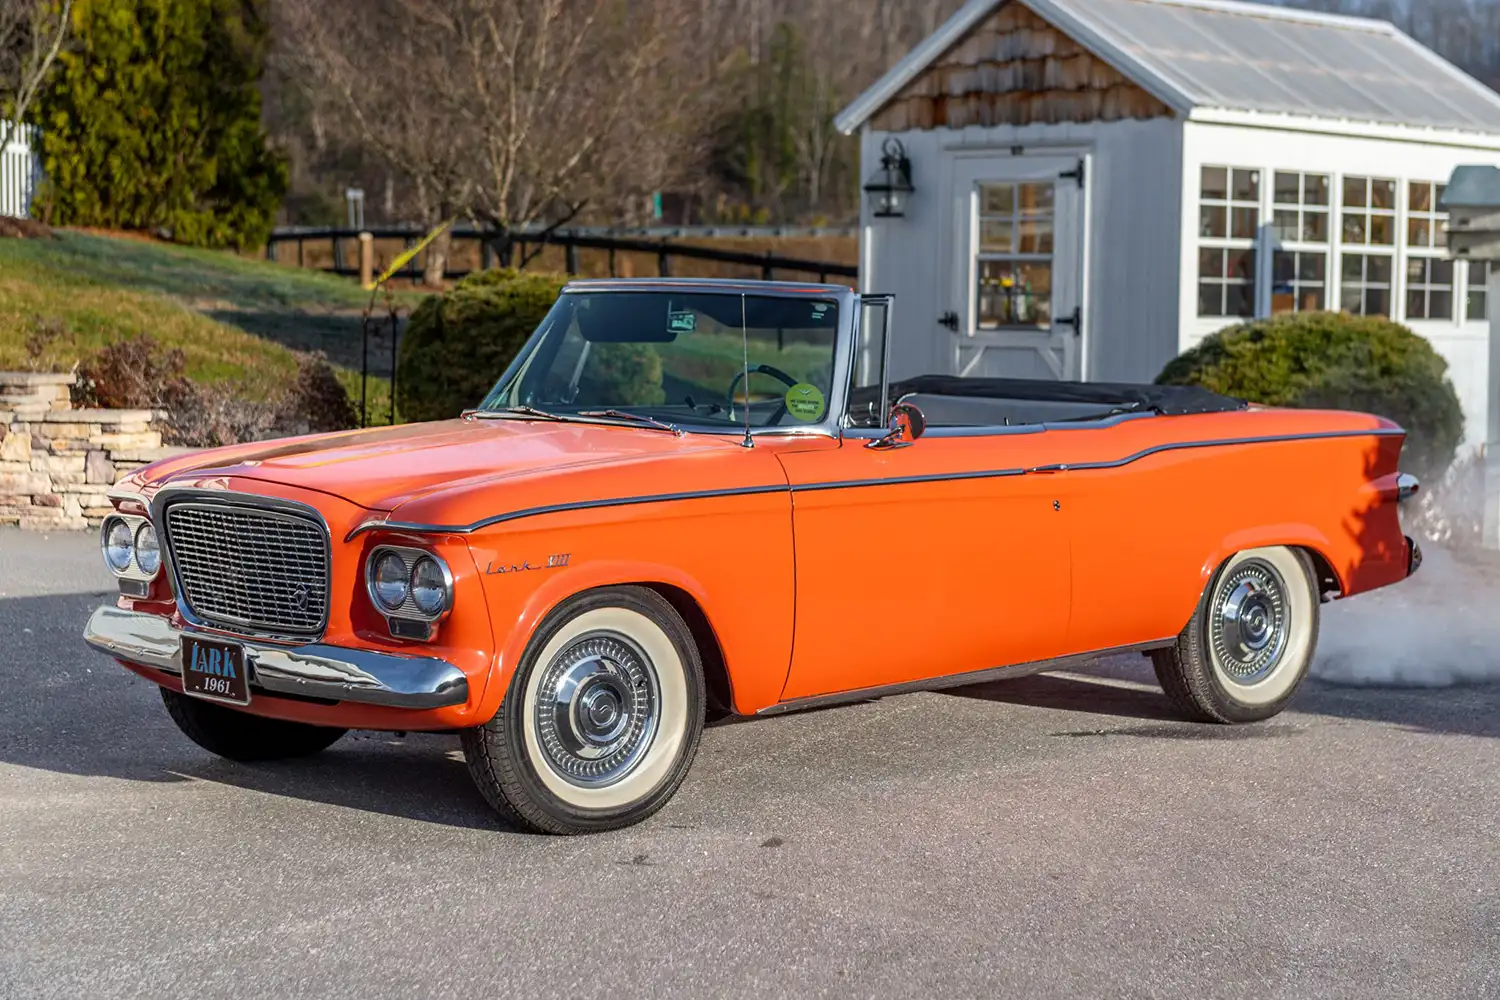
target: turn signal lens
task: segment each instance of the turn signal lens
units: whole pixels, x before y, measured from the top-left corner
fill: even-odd
[[[101,541],[104,558],[109,569],[117,574],[126,572],[130,568],[133,545],[130,529],[125,522],[118,518],[112,518],[105,521]]]
[[[371,590],[377,602],[387,611],[397,611],[405,602],[410,590],[409,575],[405,561],[396,552],[386,551],[379,555],[373,567],[371,579],[372,585]]]
[[[136,534],[134,544],[136,564],[143,573],[154,576],[161,566],[161,558],[157,535],[154,528],[149,522],[142,525]]]
[[[413,601],[418,609],[423,615],[436,616],[443,612],[448,602],[449,584],[446,573],[433,558],[423,557],[417,561],[411,575],[411,592]]]

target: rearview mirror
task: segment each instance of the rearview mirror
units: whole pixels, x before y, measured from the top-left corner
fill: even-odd
[[[886,435],[869,443],[866,447],[880,449],[889,449],[909,446],[924,433],[926,425],[925,418],[920,409],[912,403],[896,403],[891,409],[888,420],[888,431]]]

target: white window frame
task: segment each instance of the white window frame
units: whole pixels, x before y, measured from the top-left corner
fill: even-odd
[[[975,277],[973,319],[975,331],[1050,331],[1055,323],[1055,283],[1057,275],[1056,247],[1057,241],[1057,182],[1038,180],[995,181],[978,182],[974,188],[975,206],[973,273]],[[1047,299],[1046,324],[1015,323],[992,326],[982,325],[980,304],[983,298],[982,271],[985,262],[1046,265],[1049,276]],[[983,229],[985,221],[1007,221],[1012,226],[1013,244],[1011,251],[983,250]],[[1021,252],[1020,247],[1021,226],[1027,222],[1046,222],[1050,235],[1047,251]],[[1047,186],[1052,188],[1052,202],[1045,213],[1023,211],[1020,194],[1023,186]],[[1009,216],[985,212],[985,187],[1009,187],[1013,190],[1011,211]]]
[[[1272,169],[1270,191],[1271,214],[1268,277],[1267,315],[1277,315],[1302,312],[1302,293],[1315,289],[1321,293],[1321,309],[1328,310],[1331,296],[1329,288],[1332,257],[1332,232],[1337,220],[1337,212],[1333,203],[1336,177],[1332,172]],[[1293,308],[1278,313],[1274,305],[1277,292],[1276,261],[1280,255],[1291,255],[1293,264],[1292,288]],[[1320,283],[1300,276],[1302,259],[1314,255],[1323,259],[1323,277]],[[1324,220],[1324,240],[1306,239],[1306,218],[1320,213]],[[1294,177],[1298,180],[1296,202],[1283,201],[1279,195],[1280,181],[1282,177]],[[1295,238],[1287,238],[1281,234],[1276,220],[1278,213],[1290,213],[1296,217]],[[1309,179],[1322,178],[1326,184],[1324,202],[1316,203],[1307,201]]]
[[[1405,242],[1403,229],[1404,219],[1402,196],[1406,186],[1397,178],[1357,174],[1338,174],[1338,249],[1335,274],[1331,276],[1337,287],[1337,297],[1330,306],[1359,315],[1382,315],[1396,321],[1404,317],[1403,256]],[[1373,314],[1364,311],[1365,297],[1370,290],[1383,287],[1388,294],[1388,310],[1383,314]],[[1372,218],[1389,219],[1392,240],[1390,244],[1370,242]],[[1388,261],[1390,269],[1389,282],[1382,283],[1369,281],[1370,257],[1381,257]],[[1392,185],[1391,209],[1373,207],[1372,195],[1376,181]],[[1346,237],[1345,216],[1363,217],[1363,242],[1354,242]],[[1346,187],[1352,181],[1364,182],[1363,206],[1346,206]],[[1345,261],[1352,256],[1361,257],[1360,278],[1352,282],[1345,278]],[[1351,287],[1359,290],[1358,311],[1346,300],[1345,291]]]
[[[1490,310],[1497,305],[1489,299],[1489,272],[1500,269],[1500,262],[1470,261],[1464,261],[1466,276],[1463,322],[1487,321]],[[1476,313],[1474,309],[1474,298],[1476,294],[1482,297],[1485,306]]]
[[[1196,314],[1199,318],[1233,321],[1253,319],[1260,315],[1261,270],[1265,257],[1260,238],[1266,196],[1265,185],[1266,172],[1262,167],[1219,164],[1202,164],[1199,170],[1199,188],[1193,301]],[[1252,266],[1249,278],[1232,277],[1229,272],[1229,252],[1250,251]],[[1225,225],[1223,236],[1203,235],[1204,209],[1223,208]],[[1225,198],[1210,198],[1205,195],[1204,175],[1211,170],[1225,170]],[[1254,200],[1235,198],[1236,174],[1252,174],[1256,192]],[[1234,236],[1235,210],[1255,212],[1250,237]],[[1248,312],[1229,312],[1228,301],[1230,287],[1248,289]],[[1210,250],[1219,254],[1221,275],[1205,276],[1202,265],[1203,255]],[[1203,290],[1208,284],[1218,288],[1219,312],[1206,312],[1203,308]]]

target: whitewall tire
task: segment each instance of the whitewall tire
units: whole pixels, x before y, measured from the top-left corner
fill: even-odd
[[[528,644],[496,717],[487,725],[464,732],[463,745],[470,770],[482,794],[506,820],[540,832],[570,834],[617,828],[641,821],[666,803],[683,781],[695,753],[704,723],[705,690],[701,661],[687,624],[665,599],[645,587],[617,587],[588,592],[565,602],[544,620]]]
[[[1283,546],[1245,550],[1227,560],[1207,587],[1191,620],[1172,648],[1152,653],[1157,676],[1169,697],[1189,716],[1198,720],[1234,723],[1263,720],[1281,712],[1305,679],[1315,651],[1319,626],[1320,600],[1313,568],[1306,554]]]

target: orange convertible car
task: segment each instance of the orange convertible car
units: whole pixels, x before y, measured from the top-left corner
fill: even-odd
[[[92,615],[86,640],[159,686],[170,715],[191,740],[239,761],[314,754],[349,729],[458,731],[477,786],[501,815],[533,829],[565,834],[624,826],[658,810],[685,779],[708,714],[756,715],[1057,668],[1104,652],[1147,651],[1169,697],[1191,718],[1228,723],[1267,719],[1288,704],[1313,658],[1321,602],[1403,580],[1420,558],[1399,527],[1396,503],[1417,489],[1398,469],[1403,430],[1373,415],[1264,409],[1194,388],[927,377],[886,379],[888,299],[829,285],[665,280],[572,283],[485,400],[457,419],[224,448],[158,462],[121,483],[101,541],[121,596]]]

